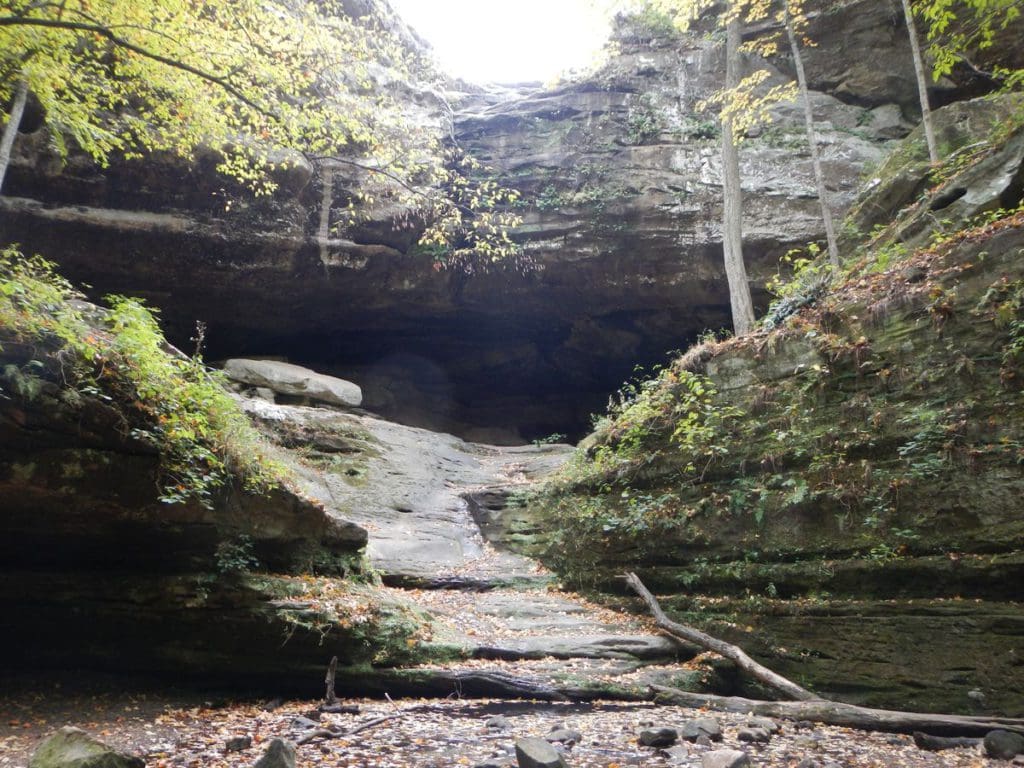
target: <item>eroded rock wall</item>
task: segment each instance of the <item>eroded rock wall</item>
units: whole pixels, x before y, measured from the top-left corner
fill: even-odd
[[[100,169],[76,156],[64,167],[50,154],[42,132],[22,135],[1,204],[0,237],[57,259],[70,277],[105,291],[143,296],[162,309],[173,339],[185,345],[197,319],[208,323],[211,356],[272,354],[354,379],[363,386],[368,407],[386,416],[479,437],[508,440],[579,430],[638,362],[657,362],[705,329],[728,326],[726,291],[720,265],[718,152],[714,119],[694,108],[716,85],[721,64],[716,42],[695,36],[686,39],[627,25],[618,32],[620,51],[598,72],[551,89],[439,90],[434,79],[402,86],[423,121],[432,121],[495,168],[501,182],[524,191],[524,226],[515,233],[539,268],[528,274],[499,270],[486,274],[439,271],[414,246],[417,230],[399,226],[406,209],[379,201],[359,223],[347,227],[341,212],[362,178],[336,166],[326,184],[323,169],[300,164],[283,176],[276,195],[255,199],[215,175],[212,156],[187,165],[157,157]],[[834,208],[845,209],[862,168],[880,157],[886,141],[905,132],[910,109],[899,29],[885,2],[866,1],[823,11],[813,31],[820,43],[807,66],[822,90],[813,95]],[[763,280],[785,250],[822,234],[799,117],[793,105],[777,110],[777,120],[743,145],[746,245],[758,301],[764,306]],[[864,66],[884,55],[886,77],[869,79]]]
[[[894,196],[894,178],[931,179],[920,129],[913,133],[858,202],[858,212],[875,216],[882,230],[848,247],[847,273],[821,287],[808,273],[754,335],[695,347],[600,424],[544,495],[505,522],[504,540],[540,550],[569,578],[615,592],[619,573],[634,570],[677,612],[712,626],[825,694],[892,707],[971,711],[975,706],[1019,714],[1020,698],[1011,681],[1018,672],[1024,544],[1019,498],[1024,487],[1020,334],[1024,288],[1024,217],[1021,213],[1024,136],[1016,98],[951,105],[935,113],[939,134],[975,154],[923,195]]]

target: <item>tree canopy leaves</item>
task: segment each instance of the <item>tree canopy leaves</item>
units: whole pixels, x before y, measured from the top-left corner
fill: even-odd
[[[408,101],[397,97],[404,85],[423,73],[418,57],[375,13],[354,19],[334,3],[299,0],[236,0],[198,3],[191,0],[1,0],[0,5],[0,103],[8,101],[23,82],[41,105],[56,150],[66,158],[70,142],[105,166],[115,155],[133,159],[157,151],[188,158],[204,145],[222,153],[218,169],[263,194],[275,189],[271,170],[310,159],[346,163],[368,170],[366,196],[402,198],[430,223],[429,243],[482,255],[486,262],[515,253],[506,231],[515,218],[494,210],[505,199],[498,189],[467,179],[441,148],[443,110],[410,112]],[[451,194],[471,187],[473,195]]]

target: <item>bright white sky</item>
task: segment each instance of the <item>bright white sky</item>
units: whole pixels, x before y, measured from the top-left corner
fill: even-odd
[[[433,47],[435,56],[450,74],[478,83],[491,82],[504,83],[551,80],[565,70],[584,67],[590,63],[605,41],[609,29],[593,8],[593,0],[391,0],[392,7]]]

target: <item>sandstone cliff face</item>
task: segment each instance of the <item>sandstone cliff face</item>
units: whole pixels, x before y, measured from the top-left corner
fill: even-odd
[[[305,686],[318,679],[327,658],[336,653],[345,665],[368,661],[388,644],[372,636],[396,616],[368,587],[332,586],[335,591],[349,589],[348,607],[362,614],[358,627],[343,612],[313,611],[295,596],[315,584],[360,574],[367,530],[283,485],[265,494],[249,492],[240,480],[224,487],[206,503],[164,503],[160,447],[153,441],[144,410],[117,389],[82,376],[82,363],[73,350],[49,335],[22,334],[0,329],[0,592],[0,652],[5,670],[49,668],[155,674],[212,685],[227,684],[253,687]],[[332,632],[331,642],[324,646],[324,631]]]
[[[1024,136],[1018,99],[957,103],[935,113],[940,135],[957,147],[971,147],[975,153],[924,194],[896,195],[893,179],[925,181],[929,172],[919,129],[894,155],[856,208],[888,226],[847,250],[847,272],[821,292],[810,280],[768,316],[763,329],[746,337],[693,348],[598,426],[533,510],[508,515],[502,536],[541,551],[548,534],[547,556],[568,577],[615,591],[617,574],[634,569],[677,610],[730,622],[720,629],[822,691],[876,704],[942,710],[970,708],[969,690],[984,688],[988,706],[1019,713],[1020,699],[1005,683],[1021,664],[1014,649],[1024,629],[1019,603],[1024,563],[1024,534],[1019,499],[1024,486],[1021,407],[1024,217],[1018,208],[1024,196]],[[953,628],[937,640],[939,625]]]
[[[323,236],[323,220],[337,225],[357,178],[335,169],[327,185],[322,170],[300,165],[282,177],[280,191],[271,198],[254,199],[215,176],[211,157],[188,166],[156,158],[99,169],[78,158],[63,168],[48,154],[42,134],[23,135],[5,192],[0,237],[56,258],[68,275],[104,291],[143,296],[162,309],[173,338],[185,342],[196,319],[207,321],[212,355],[277,355],[351,378],[364,387],[367,407],[405,421],[473,434],[512,439],[578,429],[636,363],[658,361],[705,329],[728,325],[727,302],[720,261],[717,139],[713,120],[693,109],[713,89],[721,61],[715,44],[634,27],[619,30],[621,50],[600,72],[549,90],[439,94],[432,84],[406,84],[409,101],[441,129],[451,119],[458,141],[493,165],[502,182],[530,195],[518,237],[539,267],[528,275],[506,270],[474,275],[438,271],[413,247],[416,231],[393,226],[404,211],[379,203],[362,223]],[[883,2],[867,0],[824,12],[811,33],[822,43],[807,64],[822,91],[813,96],[835,208],[846,208],[861,168],[880,157],[884,142],[906,131],[903,114],[911,102],[899,26]],[[743,144],[746,239],[753,278],[758,285],[782,252],[821,234],[807,156],[795,107],[779,108],[776,122]]]

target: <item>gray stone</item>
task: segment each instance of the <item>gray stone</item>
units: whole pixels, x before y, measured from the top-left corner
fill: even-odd
[[[1024,754],[1024,736],[1013,732],[1002,730],[992,730],[985,736],[983,742],[986,754],[990,757],[1003,760],[1012,760],[1017,754]]]
[[[252,744],[252,738],[247,735],[245,735],[228,738],[225,743],[225,752],[233,752],[242,751],[249,748]]]
[[[291,720],[291,727],[294,728],[305,730],[311,729],[319,727],[319,723],[309,718],[302,716],[297,716]]]
[[[490,718],[485,722],[485,727],[489,729],[500,730],[509,730],[512,726],[512,721],[508,718],[502,715],[498,715]]]
[[[296,749],[293,743],[276,737],[268,745],[262,757],[255,763],[254,768],[296,768]]]
[[[702,756],[702,768],[742,768],[746,766],[750,766],[750,762],[748,754],[744,752],[736,750],[725,749],[723,750],[715,750],[707,752]]]
[[[119,752],[99,741],[80,729],[68,726],[61,729],[46,739],[37,749],[29,761],[29,768],[143,768],[145,764],[141,758]]]
[[[870,120],[868,127],[877,138],[884,139],[899,139],[907,135],[912,130],[913,125],[903,117],[902,111],[897,104],[885,104],[871,110]]]
[[[543,739],[531,737],[516,739],[515,748],[518,768],[568,768],[563,757],[550,743]]]
[[[257,387],[264,387],[283,395],[308,398],[315,401],[346,407],[356,407],[362,403],[362,391],[355,383],[323,374],[293,364],[275,361],[236,358],[227,360],[224,364],[224,373],[233,380]]]
[[[738,733],[737,737],[740,742],[755,743],[768,743],[771,739],[771,734],[767,729],[754,727],[741,728]]]
[[[572,744],[579,743],[583,738],[581,732],[574,729],[563,727],[558,727],[549,732],[544,738],[551,743],[561,743]]]
[[[762,717],[753,717],[746,720],[746,725],[750,727],[766,729],[769,733],[776,734],[782,731],[781,726],[773,719]]]
[[[274,391],[267,387],[255,387],[253,390],[254,395],[258,398],[271,403],[276,403],[276,397]]]
[[[671,746],[677,742],[679,735],[676,729],[667,727],[658,727],[641,730],[638,739],[639,743],[644,746],[661,748]]]
[[[684,740],[694,742],[702,735],[706,736],[710,741],[721,741],[723,737],[721,727],[715,719],[711,718],[700,718],[687,721],[680,730],[680,735]]]
[[[689,762],[691,758],[691,751],[689,746],[684,744],[667,747],[664,751],[666,757],[672,764],[684,764]]]

